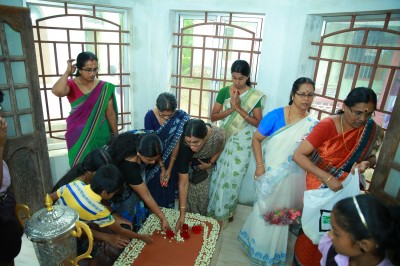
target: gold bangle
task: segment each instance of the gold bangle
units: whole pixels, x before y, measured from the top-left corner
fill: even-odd
[[[334,175],[330,175],[330,176],[325,182],[325,183],[329,182],[329,181],[333,176]]]
[[[176,158],[172,156],[171,155],[171,160],[174,159],[172,160],[176,160]]]
[[[261,164],[257,165],[257,167],[265,166],[263,165],[265,164]]]
[[[248,115],[243,119],[245,120],[250,116]]]
[[[187,208],[183,206],[181,207],[179,208],[181,209],[185,209]]]

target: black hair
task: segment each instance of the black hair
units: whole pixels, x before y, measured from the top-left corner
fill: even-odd
[[[299,89],[302,84],[310,84],[314,87],[313,88],[315,92],[315,83],[312,79],[305,77],[301,77],[297,79],[293,83],[290,95],[289,104],[290,105],[292,105],[293,101],[293,98],[295,94]]]
[[[135,156],[139,152],[142,156],[149,157],[153,157],[157,156],[161,154],[163,149],[162,143],[158,136],[154,133],[148,133],[136,134],[130,130],[129,132],[125,132],[112,139],[108,147],[108,151],[115,164],[119,163],[131,156]]]
[[[71,182],[88,171],[94,172],[98,170],[102,166],[111,163],[111,157],[106,150],[98,148],[93,150],[85,157],[83,161],[77,164],[70,169],[53,187],[52,192],[56,191],[61,187]]]
[[[206,123],[203,120],[199,119],[189,119],[185,124],[183,128],[183,133],[181,134],[185,137],[192,137],[192,136],[200,139],[204,139],[207,135],[208,130],[207,127]]]
[[[242,74],[244,76],[248,77],[247,81],[246,79],[246,84],[247,86],[251,86],[250,75],[251,70],[250,66],[247,61],[243,60],[235,60],[231,67],[231,73],[235,72],[238,73]]]
[[[4,99],[4,95],[3,91],[0,90],[0,103],[2,103]]]
[[[344,101],[344,103],[347,107],[351,107],[359,103],[367,103],[372,102],[374,105],[374,110],[376,110],[377,104],[377,96],[375,92],[370,88],[362,87],[357,87],[353,89],[349,92],[349,93]],[[345,112],[341,109],[337,111],[337,114],[341,114]]]
[[[175,96],[171,93],[167,92],[164,92],[159,95],[156,101],[156,106],[160,112],[167,111],[175,111],[177,107],[177,100]]]
[[[394,265],[400,265],[400,237],[400,206],[396,206],[388,207],[376,197],[370,194],[356,195],[356,200],[363,216],[364,216],[367,227],[363,224],[359,213],[352,197],[341,200],[334,205],[333,212],[337,224],[345,231],[352,235],[354,241],[365,239],[374,239],[377,245],[376,255],[383,258],[387,255]]]
[[[91,181],[90,186],[93,191],[97,194],[101,194],[104,190],[105,191],[109,194],[110,193],[116,192],[122,185],[123,181],[123,176],[119,169],[114,165],[113,164],[109,164],[101,167],[97,170],[94,176]]]
[[[91,52],[85,51],[87,52],[82,52],[78,54],[76,61],[76,66],[78,70],[81,70],[82,68],[88,60],[94,60],[98,62],[98,59],[96,55]],[[76,77],[80,76],[81,75],[79,71],[76,72]]]

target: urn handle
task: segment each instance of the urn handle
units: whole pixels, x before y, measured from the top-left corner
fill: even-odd
[[[90,254],[91,254],[93,246],[93,235],[91,230],[88,225],[80,221],[76,221],[75,225],[76,227],[76,232],[75,230],[71,232],[72,236],[76,237],[80,237],[82,234],[82,229],[84,230],[88,238],[89,242],[88,250],[83,254],[76,257],[75,259],[71,260],[71,264],[75,266],[79,265],[78,264],[78,261],[85,258],[92,258]]]

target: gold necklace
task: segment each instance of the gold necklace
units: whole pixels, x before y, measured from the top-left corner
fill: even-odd
[[[341,129],[343,141],[345,148],[349,153],[350,151],[347,146],[344,138],[344,132],[342,120],[343,120],[342,117],[343,119],[343,115],[341,115],[340,119]]]
[[[349,153],[350,151],[347,146],[344,138],[344,132],[342,120],[344,119],[342,119],[343,117],[343,113],[340,118],[341,128],[342,133],[342,137],[345,148]],[[359,139],[360,135],[360,127],[358,130],[358,134],[356,142],[357,143]]]

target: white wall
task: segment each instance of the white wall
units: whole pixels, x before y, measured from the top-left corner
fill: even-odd
[[[171,13],[176,10],[214,11],[250,13],[265,13],[265,22],[257,88],[264,91],[267,96],[266,111],[287,104],[292,83],[300,75],[312,77],[313,68],[308,59],[308,54],[301,51],[311,49],[309,44],[313,36],[318,36],[321,29],[315,26],[321,25],[317,18],[310,19],[308,15],[318,14],[349,13],[396,9],[400,9],[400,0],[354,0],[350,1],[344,0],[335,1],[331,0],[288,0],[284,1],[262,0],[256,0],[249,2],[238,0],[205,0],[201,1],[185,0],[178,1],[168,0],[140,0],[134,2],[133,9],[134,40],[133,45],[132,64],[134,95],[134,127],[143,128],[143,118],[146,111],[154,105],[155,99],[158,94],[170,88],[171,65],[174,58],[171,57],[171,37],[176,25],[171,25],[172,17]]]
[[[311,15],[338,14],[348,13],[400,9],[400,0],[259,0],[248,1],[238,0],[203,0],[199,1],[189,0],[96,0],[79,0],[79,4],[96,2],[97,5],[124,7],[129,9],[131,40],[131,84],[133,88],[132,99],[132,112],[134,124],[133,128],[143,128],[143,118],[148,109],[153,108],[157,94],[170,89],[171,69],[173,60],[172,39],[172,33],[176,30],[175,23],[175,11],[215,11],[265,14],[265,23],[264,28],[257,88],[265,92],[267,98],[266,111],[287,104],[292,82],[300,76],[312,77],[313,71],[313,64],[308,58],[309,52],[313,49],[310,45],[311,40],[320,34],[321,26],[320,17]],[[53,179],[58,179],[67,169],[68,161],[65,154],[50,157]],[[19,6],[21,1],[9,0],[0,0],[0,4],[6,3]]]

